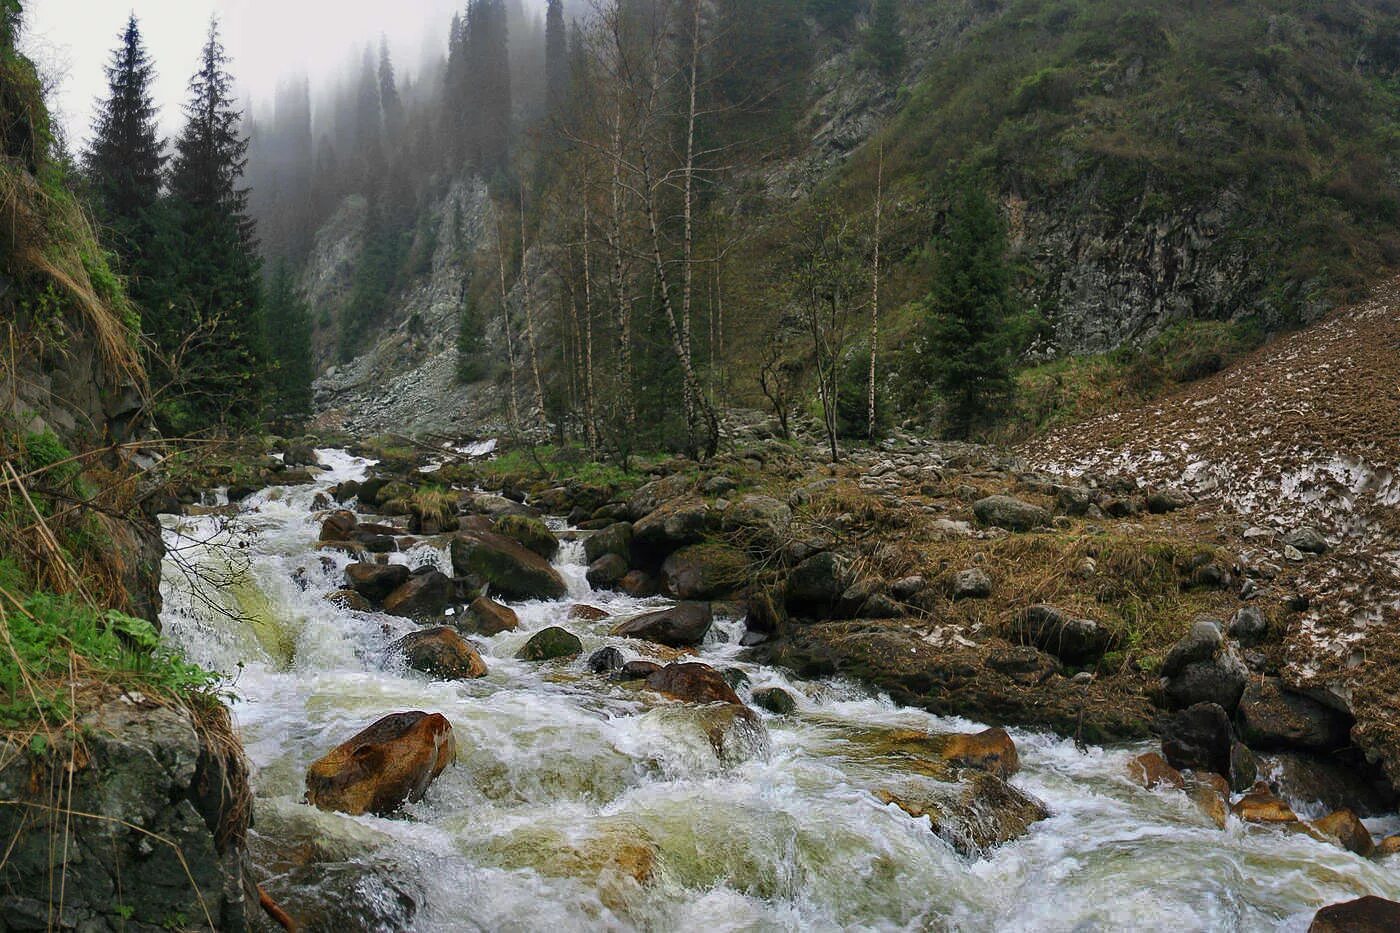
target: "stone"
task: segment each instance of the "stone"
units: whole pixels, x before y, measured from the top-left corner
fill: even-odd
[[[666,504],[635,522],[633,527],[632,552],[644,565],[655,566],[669,554],[687,545],[699,543],[711,527],[713,516],[709,505],[702,498],[686,497]]]
[[[1011,640],[1017,644],[1031,645],[1059,658],[1066,664],[1077,666],[1093,663],[1118,642],[1115,634],[1092,620],[1072,619],[1056,608],[1046,605],[1035,605],[1018,614],[1012,622]]]
[[[1019,756],[1014,742],[1004,728],[992,727],[978,733],[964,734],[951,734],[935,737],[935,745],[944,759],[956,765],[988,771],[1004,779],[1011,777],[1019,770]]]
[[[1350,741],[1352,717],[1302,694],[1289,690],[1278,677],[1269,677],[1260,679],[1251,679],[1242,694],[1236,716],[1241,737],[1251,746],[1263,750],[1298,749],[1315,752],[1329,752],[1346,746]]]
[[[706,600],[721,599],[731,596],[747,584],[749,576],[748,557],[741,551],[723,544],[706,543],[684,547],[668,556],[662,566],[662,575],[665,591],[674,598],[682,600]]]
[[[407,582],[410,575],[410,568],[401,564],[377,564],[360,562],[348,565],[345,571],[345,578],[348,587],[361,595],[372,603],[380,603],[394,591]]]
[[[1370,833],[1351,809],[1340,809],[1308,824],[1314,829],[1323,834],[1342,848],[1364,857],[1369,857],[1374,853],[1375,845]]]
[[[1287,547],[1291,547],[1302,553],[1318,555],[1324,554],[1329,550],[1330,546],[1325,536],[1316,528],[1309,526],[1305,526],[1293,530],[1284,535],[1281,542]]]
[[[1364,763],[1351,756],[1338,753],[1321,754],[1288,751],[1273,753],[1260,753],[1260,772],[1269,775],[1271,786],[1290,799],[1304,801],[1325,811],[1349,809],[1364,818],[1393,813],[1400,802],[1389,782]]]
[[[1162,733],[1162,746],[1165,759],[1172,767],[1213,772],[1223,774],[1229,772],[1230,752],[1234,738],[1228,714],[1216,703],[1198,703],[1171,716],[1164,723]]]
[[[1057,486],[1055,490],[1057,507],[1063,514],[1076,517],[1086,515],[1093,504],[1093,490],[1085,486]]]
[[[1212,620],[1199,620],[1191,630],[1170,649],[1161,668],[1164,692],[1171,709],[1182,709],[1202,702],[1215,703],[1231,713],[1236,708],[1249,676],[1247,667],[1231,646],[1226,643],[1217,623]]]
[[[828,551],[814,555],[799,563],[789,574],[785,587],[785,605],[790,614],[803,617],[826,618],[833,611],[847,587],[847,571],[843,563],[834,553]]]
[[[1133,780],[1148,789],[1164,786],[1180,789],[1184,788],[1185,781],[1180,771],[1173,767],[1157,752],[1147,752],[1130,760],[1127,767],[1128,773]]]
[[[608,554],[617,555],[625,559],[629,557],[634,528],[630,522],[617,522],[591,534],[583,540],[586,559],[591,563]]]
[[[1189,493],[1177,488],[1168,488],[1151,492],[1146,498],[1146,506],[1149,512],[1159,515],[1174,512],[1188,507],[1193,503],[1193,499]]]
[[[1229,771],[1228,770],[1230,790],[1237,792],[1243,792],[1253,785],[1258,780],[1258,762],[1252,750],[1244,742],[1236,741],[1231,744]]]
[[[1268,623],[1263,614],[1257,607],[1247,606],[1238,610],[1229,623],[1228,632],[1230,636],[1242,645],[1248,647],[1257,645],[1266,640],[1268,633]]]
[[[454,602],[456,591],[453,580],[435,569],[427,568],[411,574],[407,581],[391,593],[383,602],[383,611],[390,615],[421,620],[439,619]]]
[[[353,815],[367,814],[390,815],[405,803],[422,799],[428,787],[455,758],[456,750],[452,727],[443,715],[414,711],[391,714],[382,718],[332,750],[310,766],[306,778],[306,800],[319,809],[344,812]]]
[[[896,791],[881,790],[876,793],[878,799],[898,807],[916,819],[928,817],[932,830],[963,855],[974,856],[1024,835],[1034,823],[1047,818],[1050,812],[1041,801],[1013,787],[990,772],[973,771],[969,774],[966,781],[950,795],[937,794],[925,787]]]
[[[787,622],[786,608],[783,602],[775,597],[772,591],[764,590],[752,595],[748,600],[745,617],[745,625],[747,633],[754,633],[770,636],[778,633]]]
[[[358,520],[352,511],[340,510],[332,513],[323,520],[319,540],[323,542],[350,542]]]
[[[623,556],[613,553],[605,553],[588,566],[585,576],[589,586],[595,589],[608,589],[617,587],[628,576],[630,569],[627,561]]]
[[[771,687],[753,691],[752,697],[754,704],[760,708],[777,715],[789,715],[796,711],[796,701],[788,691],[778,687]]]
[[[567,594],[567,587],[562,577],[546,560],[510,538],[490,533],[463,532],[453,538],[450,547],[453,570],[459,575],[484,581],[495,591],[509,599],[532,600],[560,599]]]
[[[1223,646],[1223,638],[1219,624],[1212,620],[1203,619],[1197,621],[1187,635],[1180,639],[1170,648],[1161,665],[1160,672],[1162,676],[1170,678],[1176,676],[1189,664],[1213,659]]]
[[[314,448],[305,444],[290,444],[285,449],[282,462],[286,467],[311,467],[324,468]]]
[[[1308,929],[1308,933],[1393,933],[1400,928],[1400,903],[1369,895],[1361,898],[1324,907],[1318,911]]]
[[[748,674],[740,668],[734,667],[729,667],[720,671],[721,675],[732,688],[737,691],[750,686],[751,680]]]
[[[656,595],[658,587],[655,578],[643,570],[631,570],[615,585],[618,591],[637,598],[646,598]]]
[[[371,602],[355,590],[344,589],[327,593],[325,600],[343,609],[355,611],[369,611],[373,608]]]
[[[635,520],[639,519],[661,507],[665,503],[685,495],[692,487],[692,480],[682,473],[677,473],[643,485],[637,489],[627,503],[628,514]]]
[[[403,655],[410,668],[440,679],[451,680],[475,679],[486,676],[487,668],[480,656],[452,627],[436,627],[410,633],[389,646],[388,653]]]
[[[670,663],[646,677],[646,687],[678,700],[695,703],[728,703],[742,705],[741,700],[719,672],[708,665],[696,662]]]
[[[620,680],[642,680],[654,673],[661,670],[662,666],[658,663],[644,660],[633,660],[623,664],[615,676]]]
[[[1004,528],[1010,531],[1022,532],[1048,526],[1052,523],[1050,513],[1041,507],[1010,496],[1002,495],[994,495],[979,500],[973,504],[973,513],[981,524],[991,526]]]
[[[927,579],[921,575],[911,575],[899,579],[890,584],[889,589],[890,595],[896,599],[907,603],[917,598],[927,587]]]
[[[559,550],[559,540],[543,521],[537,518],[520,515],[506,515],[496,520],[494,527],[495,533],[510,538],[547,561],[552,560]]]
[[[741,532],[758,544],[769,546],[777,544],[787,537],[791,528],[793,517],[791,507],[778,500],[768,496],[753,494],[744,496],[724,511],[721,525],[726,532]]]
[[[1228,823],[1229,805],[1225,796],[1209,783],[1198,781],[1188,781],[1185,787],[1186,794],[1199,811],[1220,829],[1224,829]]]
[[[1386,858],[1400,853],[1400,835],[1387,836],[1375,845],[1374,856],[1378,858]]]
[[[1231,805],[1231,813],[1243,822],[1258,823],[1291,823],[1299,821],[1297,815],[1287,803],[1273,793],[1265,782],[1259,782],[1238,801]]]
[[[598,674],[607,674],[619,671],[623,668],[625,661],[621,651],[614,647],[609,646],[600,649],[591,654],[587,660],[588,669],[592,672]]]
[[[953,578],[951,588],[951,596],[953,600],[974,599],[986,599],[992,595],[993,582],[989,574],[981,568],[972,568],[956,573]]]
[[[605,620],[609,617],[609,613],[597,607],[585,604],[577,604],[569,608],[568,616],[570,620],[593,622]]]
[[[464,613],[459,624],[463,629],[484,637],[490,637],[504,632],[515,631],[519,624],[519,617],[513,610],[482,595],[471,602]]]
[[[582,641],[564,628],[552,626],[535,633],[515,655],[516,659],[539,662],[575,657],[583,651]]]
[[[611,634],[615,636],[635,638],[675,648],[697,647],[702,643],[713,622],[712,610],[708,603],[687,602],[665,609],[640,615],[623,621],[612,630]]]

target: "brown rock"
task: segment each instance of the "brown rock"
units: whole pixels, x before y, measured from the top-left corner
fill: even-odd
[[[1259,782],[1240,800],[1231,806],[1231,813],[1244,822],[1261,823],[1289,823],[1298,821],[1298,817],[1287,803],[1276,796],[1265,783]]]
[[[625,575],[616,585],[616,589],[626,594],[639,598],[645,598],[657,594],[657,584],[655,579],[648,573],[638,570],[633,570]]]
[[[372,607],[370,601],[354,590],[345,589],[329,593],[325,596],[325,600],[343,609],[359,611],[369,611]]]
[[[1370,856],[1376,848],[1369,832],[1353,811],[1342,808],[1320,819],[1311,822],[1311,826],[1328,837],[1342,848],[1364,857]]]
[[[367,813],[387,816],[405,803],[421,799],[429,785],[455,757],[455,741],[450,723],[442,715],[413,711],[392,714],[377,721],[311,765],[306,778],[306,800],[320,809],[357,815]]]
[[[410,568],[402,564],[379,564],[359,562],[351,564],[345,569],[345,577],[348,587],[357,592],[373,603],[381,602],[398,588],[408,581],[410,574]]]
[[[1392,835],[1383,839],[1376,845],[1373,853],[1375,857],[1382,858],[1394,855],[1400,852],[1400,835]]]
[[[464,627],[474,633],[489,637],[503,632],[516,630],[519,624],[518,616],[513,610],[482,595],[474,600],[467,609],[463,619]]]
[[[1183,776],[1188,783],[1199,783],[1210,787],[1227,800],[1231,795],[1232,789],[1230,782],[1223,776],[1214,772],[1202,771],[1188,771],[1183,772]]]
[[[1004,728],[994,727],[975,734],[953,734],[937,737],[934,745],[941,745],[940,751],[943,757],[951,763],[991,772],[1004,779],[1014,775],[1019,769],[1019,757],[1014,743]]]
[[[390,645],[387,651],[403,655],[412,669],[446,680],[479,679],[487,674],[487,668],[480,656],[452,627],[437,627],[411,633]]]
[[[925,787],[892,792],[884,789],[875,795],[884,802],[893,804],[915,818],[929,817],[932,829],[964,855],[974,855],[1024,835],[1033,823],[1048,817],[1048,811],[1042,802],[1008,784],[990,772],[972,771],[960,789],[950,796]]]
[[[357,519],[353,512],[346,510],[339,510],[332,513],[324,519],[320,534],[320,542],[346,542],[351,540],[357,524]]]
[[[383,612],[400,617],[427,620],[440,618],[455,599],[455,589],[452,579],[438,571],[429,569],[412,574],[403,584],[392,592],[383,602]]]
[[[673,663],[650,674],[646,679],[646,686],[673,698],[688,702],[703,703],[729,703],[741,705],[741,700],[719,672],[705,664],[690,662],[686,663]]]
[[[625,680],[642,680],[661,670],[663,666],[654,662],[642,660],[634,660],[624,663],[617,675],[618,679]]]
[[[1210,784],[1192,781],[1187,783],[1185,790],[1188,797],[1204,815],[1208,817],[1218,828],[1224,829],[1227,823],[1229,812],[1229,806],[1226,799]]]
[[[568,618],[572,620],[593,622],[607,619],[610,615],[605,611],[596,607],[584,604],[576,604],[569,609]]]
[[[1130,761],[1127,768],[1129,774],[1136,782],[1149,789],[1161,786],[1167,786],[1182,790],[1185,785],[1184,778],[1178,770],[1170,766],[1158,752],[1149,752],[1138,756]]]
[[[701,602],[684,602],[663,610],[643,614],[627,620],[614,627],[611,634],[615,636],[636,638],[675,648],[699,646],[712,625],[713,615],[710,604]]]
[[[1400,903],[1373,896],[1367,896],[1355,900],[1327,906],[1318,911],[1308,929],[1308,933],[1392,933],[1400,928]]]

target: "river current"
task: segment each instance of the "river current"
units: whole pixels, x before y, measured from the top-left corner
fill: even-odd
[[[739,621],[717,620],[698,660],[746,672],[752,689],[782,686],[798,700],[793,716],[762,714],[768,737],[722,756],[680,703],[587,672],[585,658],[600,646],[615,645],[629,658],[654,658],[647,646],[607,635],[616,617],[666,604],[589,589],[580,544],[566,542],[555,562],[570,587],[565,600],[516,604],[520,630],[474,640],[490,670],[480,681],[436,682],[386,660],[383,648],[416,625],[383,614],[339,609],[324,598],[341,587],[349,555],[315,549],[320,525],[311,503],[317,492],[365,474],[371,463],[337,450],[321,450],[327,470],[312,486],[266,488],[240,503],[237,524],[224,530],[218,517],[168,517],[165,536],[179,557],[166,560],[164,636],[192,660],[229,675],[256,795],[253,851],[270,859],[268,890],[315,930],[692,930],[1243,931],[1304,930],[1317,906],[1370,893],[1400,900],[1400,857],[1376,863],[1303,835],[1230,822],[1222,832],[1179,791],[1148,791],[1129,781],[1124,765],[1147,746],[1077,749],[1068,739],[1013,729],[1022,767],[1011,783],[1044,801],[1052,814],[1023,837],[976,857],[962,856],[920,820],[874,798],[872,791],[900,778],[898,763],[861,752],[871,731],[893,727],[964,733],[981,725],[903,708],[852,683],[807,681],[742,659]],[[443,713],[452,723],[460,756],[419,802],[394,819],[320,812],[300,802],[308,764],[384,714],[407,710]],[[572,661],[538,664],[513,659],[531,632],[560,624],[582,638],[585,653]],[[451,570],[445,549],[422,545],[391,560]],[[615,617],[594,623],[567,618],[579,602]],[[180,562],[212,572],[215,585],[190,586]],[[645,883],[632,877],[639,851],[649,863]],[[1294,801],[1301,815],[1320,815],[1312,801]]]

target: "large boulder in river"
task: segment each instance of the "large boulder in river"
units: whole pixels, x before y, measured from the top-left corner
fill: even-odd
[[[518,616],[513,610],[486,597],[482,596],[472,601],[463,614],[460,625],[464,630],[486,637],[517,629],[519,624]]]
[[[691,489],[693,481],[683,473],[677,473],[646,484],[637,489],[627,503],[628,514],[635,521],[653,512],[665,504],[683,495]]]
[[[646,677],[646,687],[681,701],[697,703],[729,703],[742,706],[742,702],[733,689],[720,673],[708,665],[695,662],[669,664]]]
[[[347,510],[338,510],[330,514],[323,520],[319,538],[320,542],[347,542],[351,540],[358,521],[354,513]]]
[[[629,575],[630,568],[626,558],[616,553],[605,553],[590,563],[586,572],[586,580],[592,589],[615,589]]]
[[[713,613],[709,604],[702,602],[684,602],[668,608],[643,614],[621,622],[612,631],[611,635],[635,638],[675,648],[696,647],[702,643],[713,622]]]
[[[1118,641],[1116,634],[1093,620],[1072,618],[1067,614],[1049,605],[1034,605],[1019,613],[1012,621],[1010,640],[1018,644],[1032,646],[1057,657],[1066,664],[1073,666],[1087,665],[1096,661]]]
[[[1018,532],[1028,531],[1051,524],[1053,518],[1046,509],[1013,497],[1004,495],[992,495],[979,500],[973,504],[974,514],[980,523]]]
[[[662,574],[666,590],[672,597],[683,600],[704,600],[721,599],[732,595],[745,585],[749,576],[748,560],[743,552],[723,544],[707,543],[685,547],[671,554],[662,565]]]
[[[1162,735],[1162,748],[1167,761],[1173,768],[1212,772],[1223,775],[1230,772],[1230,754],[1234,739],[1229,717],[1223,708],[1214,703],[1198,703],[1171,716],[1164,724]]]
[[[414,711],[391,714],[377,721],[312,764],[306,776],[306,800],[320,809],[358,815],[368,813],[388,816],[405,803],[421,799],[429,786],[456,756],[455,741],[451,725],[443,715]]]
[[[539,662],[576,657],[583,651],[582,641],[575,635],[562,627],[553,626],[535,633],[515,655],[516,659]]]
[[[494,530],[498,534],[514,540],[529,550],[537,554],[546,560],[552,560],[559,550],[559,540],[542,520],[522,515],[506,515],[496,521]]]
[[[380,603],[395,590],[407,582],[410,575],[410,568],[401,564],[378,564],[361,562],[348,565],[345,571],[345,577],[348,588],[363,596],[373,603]]]
[[[953,764],[989,771],[1004,779],[1013,776],[1019,769],[1019,756],[1014,742],[1004,728],[992,727],[977,733],[956,733],[933,737],[933,744],[945,760]]]
[[[498,534],[469,532],[459,534],[451,541],[450,552],[454,571],[459,575],[483,581],[508,599],[559,599],[567,593],[567,587],[562,577],[545,559],[511,539]]]
[[[410,633],[389,646],[388,651],[392,654],[402,655],[410,668],[444,680],[460,680],[481,678],[487,674],[487,668],[480,656],[452,627],[436,627]]]
[[[807,558],[793,568],[785,584],[785,605],[790,614],[795,616],[822,619],[831,617],[849,585],[849,572],[843,561],[833,552],[822,552]]]
[[[1294,748],[1323,753],[1342,748],[1349,743],[1352,718],[1307,696],[1288,690],[1280,678],[1252,679],[1243,690],[1236,714],[1240,735],[1251,747],[1263,750],[1278,750]]]
[[[609,553],[624,558],[629,558],[634,526],[629,522],[616,522],[591,534],[584,541],[584,549],[586,558],[590,565]]]
[[[758,546],[772,546],[780,543],[787,538],[792,524],[793,516],[791,508],[786,504],[769,496],[750,494],[733,503],[723,513],[722,526],[725,531],[741,533]]]
[[[1308,929],[1308,933],[1393,933],[1400,928],[1400,903],[1373,896],[1366,896],[1357,899],[1324,907],[1318,911]]]
[[[1219,623],[1206,619],[1196,622],[1191,631],[1170,649],[1161,667],[1165,695],[1172,708],[1181,709],[1200,703],[1216,703],[1230,713],[1236,708],[1249,676],[1247,667],[1223,636]]]
[[[421,568],[409,576],[407,580],[383,600],[383,612],[399,617],[421,620],[431,620],[440,618],[454,601],[456,589],[452,579],[432,568]]]

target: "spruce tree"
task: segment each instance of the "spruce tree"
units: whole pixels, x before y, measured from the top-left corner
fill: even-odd
[[[907,52],[900,19],[899,0],[875,0],[870,23],[864,38],[865,50],[880,75],[887,80],[897,77],[904,67],[907,56]]]
[[[405,122],[403,105],[396,82],[395,74],[386,40],[381,39],[378,77],[379,81],[380,101],[385,139],[391,149],[401,148],[403,144],[402,136]]]
[[[273,411],[280,415],[298,417],[308,415],[311,409],[311,383],[314,376],[311,318],[309,308],[297,292],[291,269],[285,260],[278,262],[268,284],[265,305],[265,323],[272,368]]]
[[[546,117],[551,120],[558,119],[566,105],[570,86],[570,56],[562,0],[548,0],[546,19]]]
[[[178,401],[165,411],[166,427],[182,433],[219,424],[248,425],[260,417],[265,373],[259,269],[253,227],[247,213],[248,191],[240,186],[249,142],[240,131],[242,116],[235,104],[228,59],[219,40],[217,20],[212,20],[200,67],[190,82],[190,101],[185,107],[187,124],[176,142],[168,195],[174,235],[166,256],[167,324],[162,348],[168,352],[188,346],[177,372],[183,391]]]
[[[926,299],[924,376],[928,384],[939,392],[946,405],[946,431],[951,437],[964,438],[998,418],[1009,401],[1013,390],[1012,361],[1012,336],[1008,327],[1011,275],[1006,257],[1008,237],[997,207],[981,186],[969,181],[962,183],[952,196],[944,238],[935,261],[932,289]]]
[[[157,132],[157,113],[151,90],[155,70],[143,44],[136,18],[131,15],[107,71],[109,95],[98,107],[92,144],[82,161],[96,216],[102,225],[109,244],[123,260],[123,269],[131,280],[132,296],[142,303],[142,284],[151,271],[149,251],[153,236],[163,168],[165,163],[164,144]]]

